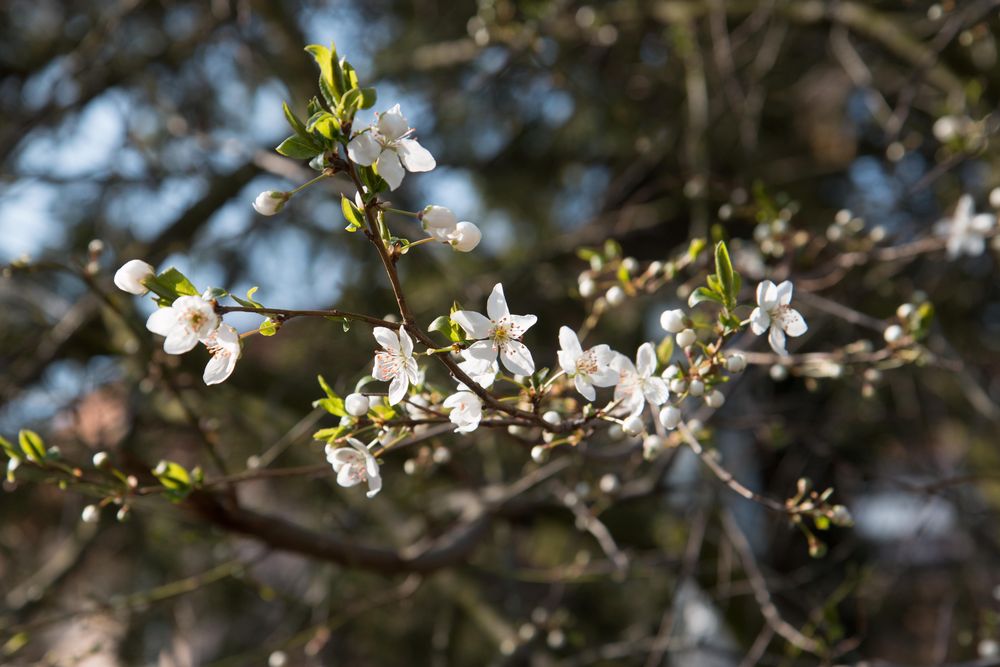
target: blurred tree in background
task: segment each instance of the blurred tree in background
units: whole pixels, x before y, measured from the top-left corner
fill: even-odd
[[[20,665],[613,665],[1000,664],[1000,537],[997,533],[1000,396],[1000,287],[996,250],[948,261],[939,246],[919,246],[966,192],[986,211],[997,202],[1000,1],[717,0],[304,2],[241,0],[7,0],[0,9],[0,370],[0,435],[31,427],[78,466],[100,450],[147,488],[160,458],[204,468],[212,485],[174,505],[157,493],[132,498],[124,522],[106,507],[98,524],[80,522],[80,510],[94,499],[21,470],[0,503],[0,663]],[[734,495],[685,447],[644,462],[640,441],[604,434],[534,464],[530,443],[487,429],[462,438],[444,428],[385,463],[386,490],[374,500],[336,486],[313,432],[336,421],[312,405],[319,372],[343,395],[371,368],[371,329],[297,318],[271,338],[250,341],[236,374],[221,387],[201,384],[203,356],[166,357],[142,324],[154,306],[112,290],[112,271],[130,257],[179,267],[199,285],[217,285],[286,308],[340,308],[383,316],[396,308],[375,252],[343,230],[338,179],[297,196],[279,217],[257,216],[249,204],[260,189],[293,189],[315,172],[270,150],[287,134],[281,101],[302,115],[316,85],[316,69],[302,46],[332,41],[379,93],[379,111],[399,102],[440,166],[391,193],[393,206],[414,210],[440,202],[483,228],[483,244],[470,255],[435,249],[399,264],[411,306],[424,327],[456,301],[477,309],[496,282],[503,282],[516,312],[540,314],[530,337],[537,358],[554,359],[558,325],[581,326],[594,303],[579,296],[578,275],[590,267],[576,252],[612,239],[641,264],[672,259],[694,238],[728,238],[747,296],[760,277],[791,278],[811,329],[792,351],[877,350],[901,303],[933,303],[936,315],[925,340],[872,366],[824,362],[774,366],[759,338],[741,338],[752,365],[729,390],[726,408],[706,422],[706,440],[737,479],[767,498],[788,499],[804,477],[852,509],[857,526],[823,532],[826,555],[814,559],[788,517]],[[595,318],[597,338],[623,351],[663,335],[655,320],[664,308],[680,307],[699,278],[694,271]],[[893,252],[915,239],[920,252]]]

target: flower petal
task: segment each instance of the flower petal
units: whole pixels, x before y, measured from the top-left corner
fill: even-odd
[[[206,385],[211,385],[218,384],[226,380],[232,373],[235,368],[236,362],[234,355],[228,354],[214,354],[206,365],[203,376],[203,380]]]
[[[657,363],[655,349],[651,343],[646,342],[639,347],[636,360],[636,368],[640,376],[647,377],[653,374],[655,371]]]
[[[756,296],[758,306],[764,310],[771,310],[777,305],[776,294],[776,289],[774,283],[769,280],[764,280],[757,285]]]
[[[177,311],[171,307],[159,308],[150,315],[146,323],[146,328],[153,333],[158,335],[167,336],[174,327],[178,326]]]
[[[763,334],[771,325],[771,319],[767,312],[760,307],[753,309],[750,318],[750,326],[754,334],[759,335]]]
[[[530,375],[534,373],[535,367],[533,359],[530,352],[526,346],[518,341],[508,341],[500,351],[500,357],[505,367],[513,373],[521,375]]]
[[[402,114],[400,109],[400,105],[396,104],[387,111],[378,115],[377,127],[380,133],[387,139],[391,141],[395,141],[410,129],[408,121]]]
[[[511,325],[515,336],[519,337],[522,335],[537,322],[537,316],[529,314],[530,315],[508,315],[507,320]]]
[[[382,147],[378,143],[373,137],[371,132],[364,132],[354,137],[348,144],[347,149],[349,157],[353,162],[363,166],[369,166],[375,163],[382,151]]]
[[[399,338],[397,333],[385,327],[378,326],[373,329],[373,335],[380,346],[389,351],[397,353],[401,353],[401,347]]]
[[[669,390],[667,384],[660,377],[652,377],[647,379],[643,383],[643,394],[646,400],[655,405],[659,406],[666,402],[669,397]]]
[[[807,325],[804,319],[798,311],[789,308],[783,310],[781,320],[781,325],[785,333],[789,336],[795,337],[800,336],[807,331]]]
[[[579,374],[575,376],[574,381],[575,387],[579,393],[589,401],[593,402],[596,398],[596,393],[593,386],[584,375]]]
[[[179,355],[188,352],[196,346],[198,342],[198,336],[196,332],[192,331],[185,327],[179,326],[171,330],[164,342],[164,351],[169,354]]]
[[[787,305],[791,302],[793,290],[793,284],[787,280],[777,285],[776,292],[778,305]]]
[[[786,338],[783,330],[775,324],[770,327],[768,338],[768,341],[773,351],[778,354],[784,356],[788,355],[785,345]]]
[[[568,352],[572,357],[577,358],[584,353],[577,334],[573,330],[566,326],[561,326],[558,333],[559,342],[562,350]]]
[[[487,338],[492,327],[490,320],[481,314],[474,311],[461,310],[452,313],[450,317],[452,321],[459,325],[469,337],[477,340]]]
[[[436,166],[436,162],[431,153],[415,140],[411,139],[403,139],[398,142],[398,149],[399,156],[407,170],[411,172],[427,172],[433,170]]]
[[[384,150],[377,159],[375,167],[378,174],[381,177],[389,184],[391,190],[397,189],[401,183],[405,174],[403,167],[396,152],[392,150]]]
[[[488,362],[496,362],[498,351],[491,341],[485,340],[481,340],[471,345],[466,351],[469,356],[476,360]]]
[[[390,384],[388,392],[388,399],[389,405],[394,405],[400,402],[406,394],[409,384],[409,380],[406,373],[400,373],[393,378]]]
[[[501,283],[497,283],[493,289],[487,301],[487,314],[492,321],[497,321],[511,314],[510,313]]]
[[[413,341],[403,326],[400,326],[399,331],[399,337],[400,349],[402,356],[407,357],[407,358],[412,356],[413,348]]]

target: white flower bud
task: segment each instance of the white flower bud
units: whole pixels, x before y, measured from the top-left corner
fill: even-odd
[[[1000,209],[1000,187],[996,187],[991,190],[989,194],[989,204],[994,208]]]
[[[615,285],[608,289],[605,295],[607,302],[612,306],[618,306],[625,302],[626,295],[623,289],[619,286]]]
[[[542,416],[543,421],[555,425],[561,423],[561,417],[559,413],[553,410],[545,412]]]
[[[679,378],[675,378],[670,381],[669,388],[672,393],[676,394],[680,394],[687,390],[687,381],[683,379]]]
[[[416,473],[418,469],[418,465],[416,459],[410,458],[404,461],[403,470],[405,475],[412,476]]]
[[[725,396],[720,390],[713,390],[704,399],[707,406],[716,409],[722,407],[725,401]]]
[[[660,317],[660,324],[663,329],[670,333],[675,334],[679,333],[685,329],[684,319],[685,317],[684,311],[680,309],[665,310]]]
[[[680,422],[681,418],[681,412],[676,406],[665,406],[659,413],[659,420],[662,425],[669,430],[672,430],[676,428]]]
[[[621,485],[617,476],[609,473],[602,476],[599,481],[599,487],[602,492],[606,494],[614,494],[620,489]]]
[[[644,431],[644,424],[642,419],[638,416],[631,416],[625,420],[622,426],[623,431],[628,435],[632,436],[636,436],[640,434]]]
[[[260,215],[271,216],[276,214],[283,208],[289,197],[286,192],[274,191],[262,191],[256,198],[253,203],[253,207]]]
[[[116,513],[116,520],[123,523],[127,521],[131,515],[130,507],[126,505],[121,507],[120,507]]]
[[[104,248],[104,242],[100,239],[92,239],[88,244],[88,253],[92,255],[99,255],[103,252]]]
[[[541,445],[537,445],[532,448],[530,454],[532,460],[537,463],[543,463],[547,460],[549,453],[549,449]]]
[[[627,257],[622,261],[622,265],[629,274],[635,274],[639,268],[639,264],[637,260],[633,257]]]
[[[702,422],[697,419],[691,419],[687,425],[689,429],[692,433],[696,433],[702,430],[703,426]]]
[[[769,373],[771,379],[778,382],[783,381],[788,378],[788,370],[784,365],[778,364],[770,366]]]
[[[507,432],[513,436],[522,437],[526,435],[528,431],[526,427],[519,425],[515,424],[507,427]]]
[[[611,440],[615,441],[619,441],[623,439],[625,434],[622,428],[619,424],[615,423],[609,427],[608,432],[608,436]]]
[[[693,379],[690,383],[688,389],[691,396],[700,396],[704,394],[705,386],[702,381],[697,379]]]
[[[932,128],[933,133],[936,139],[943,143],[947,142],[956,137],[960,130],[961,123],[955,116],[943,116],[935,121]]]
[[[661,378],[669,381],[675,377],[679,370],[678,366],[674,364],[669,364],[661,373]]]
[[[664,267],[663,263],[659,261],[654,261],[650,263],[647,269],[647,273],[651,276],[655,276],[662,272]]]
[[[154,268],[146,262],[138,259],[134,259],[125,263],[115,274],[114,279],[114,283],[119,289],[132,294],[141,296],[146,294],[149,290],[143,283],[144,280],[155,275]]]
[[[579,281],[579,292],[582,297],[589,298],[593,296],[596,292],[596,285],[594,281],[589,278]]]
[[[417,214],[418,219],[420,219],[425,230],[442,230],[446,232],[450,232],[454,230],[458,222],[457,218],[451,210],[443,206],[429,205]]]
[[[355,417],[360,417],[366,415],[370,407],[369,398],[359,393],[350,393],[344,400],[344,407],[348,414]]]
[[[454,231],[450,236],[450,242],[454,250],[461,252],[470,252],[476,248],[480,242],[482,237],[480,229],[473,223],[466,221],[462,221],[457,224]]]
[[[82,510],[81,517],[82,521],[86,523],[98,523],[100,516],[100,509],[95,505],[88,505]]]
[[[109,465],[109,455],[103,451],[99,451],[93,455],[92,460],[94,467],[97,468],[102,469]]]
[[[432,457],[433,461],[438,464],[443,464],[448,463],[451,459],[451,451],[446,447],[439,447],[434,449]]]
[[[648,460],[655,459],[663,450],[665,446],[665,439],[657,435],[653,434],[645,437],[642,444],[643,450],[643,456]]]
[[[893,324],[886,328],[883,334],[885,341],[890,344],[896,343],[902,339],[905,333],[903,329],[900,325]]]
[[[738,373],[744,371],[747,365],[746,358],[741,353],[733,353],[727,357],[726,362],[727,370],[732,373]]]
[[[896,311],[896,314],[899,319],[906,321],[915,314],[916,308],[913,304],[909,303],[904,303],[899,306]]]
[[[676,334],[675,340],[678,346],[684,348],[691,346],[696,342],[697,336],[693,329],[685,329]]]

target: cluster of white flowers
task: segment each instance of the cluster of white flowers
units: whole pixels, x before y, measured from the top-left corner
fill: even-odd
[[[431,237],[451,246],[455,250],[461,252],[470,252],[478,246],[482,236],[480,229],[474,223],[466,221],[459,221],[451,210],[443,206],[429,205],[417,214],[421,221],[424,229]]]
[[[191,350],[199,343],[203,344],[212,355],[203,374],[203,380],[208,385],[220,384],[231,375],[242,352],[240,335],[232,326],[225,324],[216,312],[212,301],[204,296],[179,296],[169,306],[158,309],[147,318],[146,327],[149,331],[165,337],[163,348],[166,353],[176,355],[183,354]],[[155,276],[154,268],[144,261],[135,259],[127,262],[115,273],[114,284],[125,292],[141,296],[150,291],[144,282]]]
[[[960,197],[952,216],[939,221],[935,227],[936,234],[946,238],[946,246],[948,257],[954,259],[962,255],[976,256],[984,253],[986,236],[996,228],[997,220],[995,215],[988,213],[976,214],[974,200],[970,195],[965,194]]]

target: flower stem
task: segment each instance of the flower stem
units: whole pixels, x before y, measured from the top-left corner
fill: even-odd
[[[383,207],[383,210],[386,211],[414,218],[418,218],[418,213],[389,207]]]
[[[308,187],[329,176],[330,175],[324,172],[312,179],[296,188],[292,190],[287,192],[288,196],[290,197],[294,195],[300,191]]]

